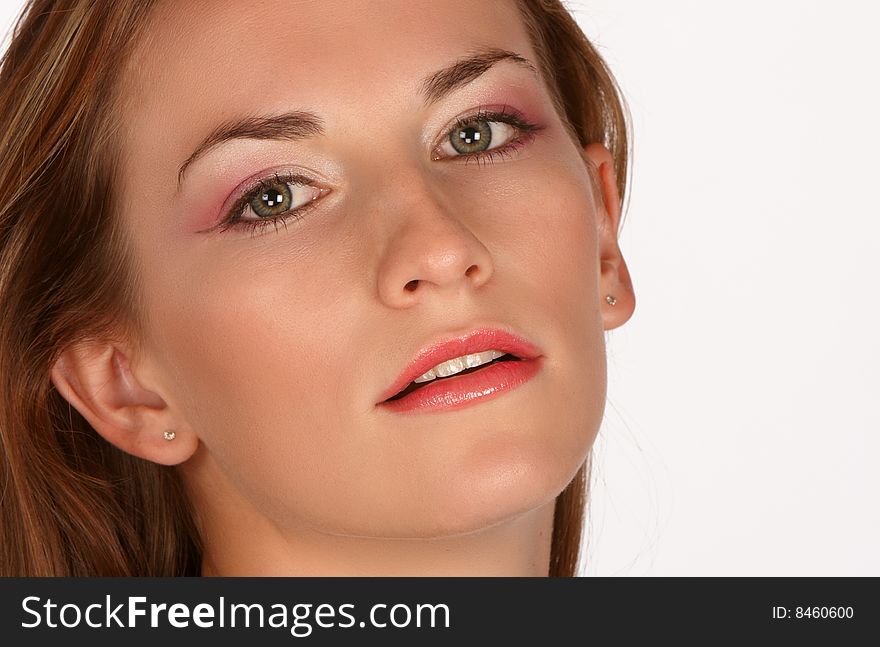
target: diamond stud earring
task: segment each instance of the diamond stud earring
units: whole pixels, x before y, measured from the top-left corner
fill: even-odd
[[[609,305],[613,306],[615,305],[617,301],[615,297],[611,295],[607,295],[606,297],[606,301]]]
[[[168,430],[164,431],[163,436],[165,440],[170,441],[174,439],[176,435],[174,431],[172,430]]]

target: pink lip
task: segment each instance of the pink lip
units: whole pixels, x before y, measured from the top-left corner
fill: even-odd
[[[482,328],[462,336],[437,342],[423,349],[381,396],[377,405],[398,412],[439,408],[456,409],[477,400],[481,401],[516,387],[531,378],[541,368],[541,352],[538,347],[521,337],[497,328]],[[469,374],[457,375],[432,382],[402,398],[388,402],[387,400],[409,386],[415,379],[439,363],[464,355],[486,351],[493,349],[514,355],[524,361],[501,362]]]

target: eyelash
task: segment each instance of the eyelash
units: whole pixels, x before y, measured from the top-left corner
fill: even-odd
[[[516,133],[510,141],[499,147],[475,153],[452,155],[450,159],[464,159],[464,165],[474,160],[479,165],[493,164],[498,158],[509,158],[515,152],[531,142],[543,127],[528,122],[520,112],[506,105],[499,110],[480,109],[475,113],[458,119],[446,133],[438,146],[447,141],[451,133],[475,122],[499,122],[509,124],[515,128]],[[274,217],[261,218],[253,220],[240,220],[252,197],[278,183],[287,183],[310,186],[314,184],[312,179],[304,175],[293,173],[275,173],[270,176],[258,180],[232,205],[218,230],[222,233],[229,229],[248,229],[254,234],[273,224],[277,232],[279,222],[286,227],[288,219],[298,220],[319,201],[315,199],[299,207]],[[432,157],[437,160],[443,158]]]
[[[280,174],[276,172],[270,176],[261,178],[241,195],[229,210],[226,216],[219,226],[219,233],[224,232],[229,229],[250,229],[253,233],[270,225],[275,225],[276,229],[279,222],[286,226],[286,221],[290,218],[297,220],[308,210],[313,206],[316,200],[311,201],[293,210],[288,211],[275,217],[270,217],[253,220],[239,220],[253,197],[277,184],[286,183],[308,186],[313,185],[313,180],[306,176],[295,173],[284,173]]]

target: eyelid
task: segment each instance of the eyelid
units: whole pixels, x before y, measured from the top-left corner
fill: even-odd
[[[321,189],[320,185],[311,177],[301,173],[276,170],[268,170],[259,173],[246,180],[233,190],[221,209],[221,213],[225,217],[233,214],[251,193],[268,181],[283,181],[289,183],[313,186]]]
[[[490,117],[505,115],[508,118],[504,121],[520,131],[533,132],[543,129],[543,126],[533,125],[520,110],[506,104],[483,104],[469,110],[451,119],[444,125],[438,138],[431,144],[430,151],[431,160],[442,159],[436,157],[437,150],[449,136],[452,130],[461,126],[468,122],[483,119],[487,121],[491,121]]]
[[[274,180],[310,186],[320,190],[322,197],[331,190],[327,186],[311,176],[296,170],[286,170],[283,166],[276,169],[268,169],[258,172],[237,185],[224,200],[215,217],[215,222],[210,226],[195,233],[212,233],[225,227],[246,205],[246,198],[265,182]]]

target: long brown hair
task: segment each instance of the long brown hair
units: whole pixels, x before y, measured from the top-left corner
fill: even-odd
[[[138,273],[133,269],[115,195],[120,105],[118,71],[147,22],[154,0],[30,0],[16,23],[10,45],[0,61],[0,539],[0,576],[180,576],[201,574],[202,543],[195,516],[176,468],[133,457],[105,441],[53,386],[49,371],[65,348],[86,340],[125,340],[137,350],[143,320]],[[591,142],[605,143],[614,156],[621,199],[625,191],[628,146],[624,104],[611,74],[560,0],[517,0],[558,110],[571,135],[582,147]],[[587,496],[588,459],[556,501],[549,576],[575,576]]]

